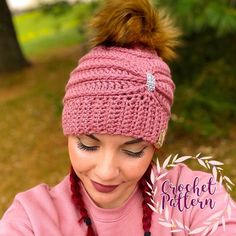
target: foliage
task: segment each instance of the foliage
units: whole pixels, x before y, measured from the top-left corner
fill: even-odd
[[[178,22],[186,33],[190,34],[197,33],[211,29],[215,31],[217,36],[221,36],[230,33],[235,32],[236,28],[236,0],[207,0],[203,1],[195,0],[169,0],[163,1],[157,0],[155,2],[157,5],[161,5],[167,7],[171,10],[172,14],[176,16]]]
[[[70,10],[71,10],[72,7],[73,6],[66,1],[62,0],[59,1],[57,1],[52,4],[53,3],[42,2],[40,5],[40,6],[42,13],[46,14],[50,14],[56,17],[66,13]]]
[[[236,83],[235,79],[236,69],[234,65],[236,60],[236,47],[234,41],[235,35],[222,36],[220,40],[213,37],[211,31],[197,34],[193,34],[185,39],[184,47],[179,50],[179,60],[171,65],[174,79],[177,86],[174,107],[173,111],[181,117],[180,121],[173,125],[175,129],[178,129],[178,133],[184,132],[187,136],[195,132],[195,139],[204,138],[213,140],[219,138],[228,137],[230,129],[230,124],[235,122],[236,118],[236,109],[235,105],[236,97],[235,89]]]
[[[236,110],[235,106],[236,96],[234,89],[236,85],[235,77],[236,73],[235,65],[236,57],[236,48],[235,44],[236,36],[236,0],[208,0],[204,1],[194,0],[168,0],[164,1],[156,0],[154,4],[167,8],[175,18],[177,24],[182,28],[183,34],[183,47],[179,49],[179,60],[171,65],[173,76],[177,86],[174,106],[173,111],[177,117],[173,126],[174,132],[177,137],[179,136],[195,134],[192,138],[196,141],[203,138],[213,140],[229,136],[230,130],[230,123],[236,121]]]

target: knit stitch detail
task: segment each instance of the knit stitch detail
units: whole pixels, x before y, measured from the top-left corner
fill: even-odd
[[[134,49],[126,48],[97,46],[79,60],[79,65],[70,73],[70,78],[66,86],[66,92],[63,101],[64,106],[62,117],[62,123],[64,135],[79,135],[85,133],[117,134],[139,138],[141,138],[155,145],[159,139],[161,132],[166,131],[170,117],[171,108],[175,86],[171,78],[170,70],[168,66],[156,53],[138,48]]]

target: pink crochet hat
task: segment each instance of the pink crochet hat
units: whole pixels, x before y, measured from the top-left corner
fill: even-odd
[[[170,70],[167,64],[157,55],[156,51],[152,51],[137,47],[131,48],[120,47],[114,46],[110,47],[102,46],[96,46],[80,59],[79,64],[71,73],[70,78],[66,86],[66,92],[63,101],[64,105],[62,117],[62,124],[64,135],[74,135],[98,133],[115,135],[116,134],[140,138],[151,143],[157,148],[161,148],[167,130],[171,112],[171,108],[175,86],[171,78]]]

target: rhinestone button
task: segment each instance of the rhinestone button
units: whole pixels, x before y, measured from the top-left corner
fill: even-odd
[[[150,92],[155,90],[155,78],[153,74],[149,72],[147,72],[147,88],[149,92]]]

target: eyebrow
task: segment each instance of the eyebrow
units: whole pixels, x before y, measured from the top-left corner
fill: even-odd
[[[144,141],[142,138],[138,138],[138,139],[131,140],[124,143],[123,145],[129,145],[139,143]],[[88,134],[90,135],[86,135],[86,136],[91,138],[99,142],[100,142],[100,140],[92,134]]]

